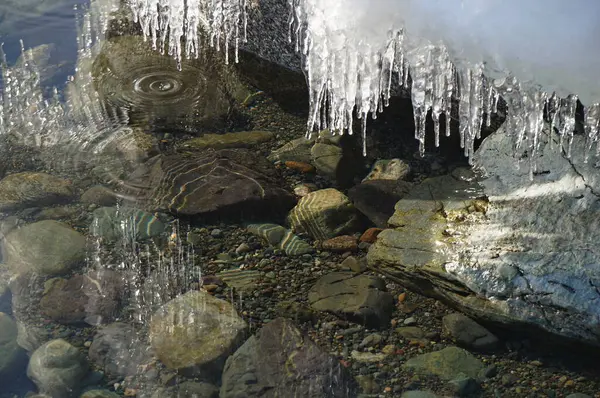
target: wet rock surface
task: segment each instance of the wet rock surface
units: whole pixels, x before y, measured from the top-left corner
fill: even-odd
[[[350,397],[355,396],[350,376],[344,367],[334,358],[323,352],[290,321],[283,318],[278,318],[266,325],[253,336],[248,339],[227,361],[223,374],[223,383],[219,397],[237,397],[241,396],[252,397],[263,396],[266,392],[269,396],[338,397]]]
[[[139,171],[147,177],[140,180],[140,185],[151,187],[144,203],[149,207],[156,210],[165,210],[182,216],[219,216],[224,217],[244,214],[247,218],[259,214],[276,214],[290,208],[293,204],[293,198],[287,191],[277,186],[275,171],[266,160],[254,156],[252,152],[241,149],[216,151],[208,150],[198,154],[183,154],[155,157]]]

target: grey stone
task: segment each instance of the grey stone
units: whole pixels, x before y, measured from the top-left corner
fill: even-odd
[[[385,283],[381,278],[365,275],[355,275],[350,272],[334,272],[320,277],[309,292],[308,297],[311,306],[314,310],[334,313],[338,316],[369,327],[381,328],[388,325],[393,307],[393,298],[391,294],[385,291]]]
[[[499,341],[497,337],[488,330],[463,314],[457,313],[453,313],[443,317],[443,327],[455,340],[459,346],[480,351],[488,351],[497,348]]]
[[[25,357],[23,349],[17,343],[18,330],[16,322],[7,314],[0,312],[0,378],[9,377],[14,371],[18,371],[19,365],[24,362]]]
[[[442,379],[450,381],[455,379],[468,377],[476,379],[480,378],[485,367],[482,362],[467,351],[457,347],[447,347],[442,350],[420,355],[412,358],[404,363],[403,368],[407,369],[411,369],[418,373],[436,375]]]
[[[267,390],[269,396],[320,398],[325,396],[330,397],[355,397],[350,375],[337,359],[324,352],[286,318],[278,318],[267,324],[241,346],[227,361],[223,374],[220,398],[257,397],[264,397]]]
[[[64,274],[83,262],[86,254],[86,238],[82,235],[65,224],[50,220],[46,220],[24,226],[11,232],[6,236],[4,244],[4,256],[6,264],[16,273],[35,272],[44,275],[57,275]]]
[[[73,190],[70,182],[55,176],[50,175],[46,173],[28,172],[22,172],[9,175],[0,180],[0,211],[8,211],[31,206],[38,206],[49,205],[69,201],[73,195]]]
[[[93,211],[93,220],[90,227],[90,231],[93,235],[101,237],[108,241],[114,241],[124,239],[134,239],[141,240],[159,236],[167,230],[167,223],[156,215],[148,213],[138,209],[122,206],[124,207],[102,207]]]
[[[27,371],[27,375],[37,386],[40,392],[55,397],[77,397],[82,381],[89,371],[89,367],[84,355],[77,349],[64,340],[58,339],[47,342],[34,351],[30,359]]]

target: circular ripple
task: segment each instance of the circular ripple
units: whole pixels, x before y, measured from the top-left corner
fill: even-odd
[[[179,69],[174,59],[154,51],[141,38],[128,37],[115,39],[106,44],[94,65],[93,72],[96,90],[112,106],[123,107],[146,120],[151,120],[157,117],[169,119],[184,117],[193,119],[198,122],[221,119],[229,112],[231,101],[226,89],[226,83],[218,68],[211,65],[209,61],[188,60],[183,62]]]

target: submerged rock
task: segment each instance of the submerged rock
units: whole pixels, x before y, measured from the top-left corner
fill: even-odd
[[[272,246],[274,246],[284,251],[289,256],[297,256],[314,252],[314,248],[309,244],[301,239],[290,230],[276,224],[264,223],[266,224],[252,224],[247,226],[247,230],[254,235],[258,236]]]
[[[58,339],[49,341],[34,351],[31,357],[27,371],[27,375],[37,386],[40,392],[47,394],[53,397],[77,397],[82,381],[89,371],[89,367],[84,355],[76,348],[71,345],[63,339]]]
[[[242,342],[247,325],[245,321],[237,315],[236,311],[229,302],[216,298],[203,291],[190,291],[168,302],[153,315],[150,326],[150,342],[158,358],[169,368],[195,375],[201,374],[205,377],[212,378],[220,374],[226,359]]]
[[[144,187],[137,197],[145,206],[157,211],[165,210],[178,215],[229,218],[241,217],[250,218],[262,215],[278,215],[292,207],[294,200],[292,195],[278,186],[274,168],[268,161],[245,149],[226,149],[217,151],[210,149],[197,153],[186,153],[155,157],[138,170],[134,185]]]
[[[290,321],[284,318],[278,318],[267,324],[241,346],[227,361],[222,378],[220,398],[249,397],[263,397],[267,391],[269,396],[319,398],[324,397],[355,397],[350,375],[336,358],[325,353]]]
[[[66,202],[72,199],[74,193],[70,182],[58,177],[53,176],[45,173],[31,172],[22,172],[8,175],[0,181],[0,211],[4,212],[30,206],[42,206]]]
[[[505,131],[500,130],[484,140],[473,160],[487,173],[478,183],[473,173],[458,173],[426,180],[397,203],[395,213],[388,222],[394,227],[382,232],[368,254],[369,264],[416,291],[445,301],[473,318],[499,324],[505,328],[538,334],[542,330],[562,338],[600,346],[600,255],[595,248],[600,240],[600,173],[593,163],[584,163],[584,138],[574,136],[572,156],[569,160],[556,147],[552,149],[542,140],[537,161],[537,172],[529,179],[529,157],[514,158],[511,138]]]
[[[27,225],[12,231],[6,236],[3,247],[5,263],[16,273],[22,273],[31,271],[45,275],[57,275],[64,274],[83,262],[86,255],[86,238],[82,235],[65,224],[56,221],[46,220]]]
[[[0,312],[0,380],[5,377],[7,377],[18,370],[20,362],[26,363],[23,360],[25,357],[23,349],[17,343],[18,330],[16,322],[7,314]]]
[[[156,215],[148,213],[138,209],[122,206],[124,207],[102,207],[94,210],[92,223],[90,227],[90,231],[93,235],[98,236],[109,241],[113,241],[126,238],[141,240],[159,236],[167,230],[166,220],[162,220]]]
[[[220,134],[205,134],[200,137],[195,138],[182,142],[179,147],[194,150],[198,150],[210,148],[215,149],[242,148],[248,148],[273,139],[275,135],[274,133],[267,131],[243,131],[239,132],[236,132]]]

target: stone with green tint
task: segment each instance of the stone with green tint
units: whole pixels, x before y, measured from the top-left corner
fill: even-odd
[[[411,369],[419,373],[423,373],[435,375],[445,380],[450,380],[467,377],[478,379],[486,366],[481,361],[467,351],[457,347],[447,347],[445,349],[417,356],[408,360],[403,366],[406,369]]]
[[[68,272],[84,261],[86,254],[86,238],[66,224],[51,220],[44,220],[14,230],[6,236],[4,245],[5,251],[5,262],[12,271],[17,273],[34,272],[44,275],[60,275]]]
[[[243,131],[239,132],[235,132],[222,134],[205,134],[200,137],[195,138],[185,141],[181,144],[181,148],[196,150],[210,148],[216,149],[239,148],[246,148],[255,146],[259,144],[270,140],[274,138],[274,133],[267,131]]]
[[[142,240],[161,235],[166,230],[167,226],[158,216],[141,210],[129,207],[103,207],[96,209],[93,213],[93,219],[90,230],[93,235],[101,237],[106,240],[113,241],[125,238],[134,238],[138,240]]]

